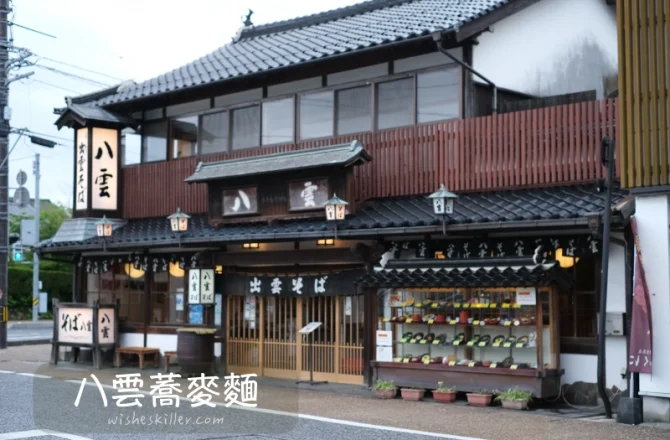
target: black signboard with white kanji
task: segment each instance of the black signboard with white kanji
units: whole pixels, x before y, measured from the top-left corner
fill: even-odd
[[[343,296],[356,295],[354,281],[365,273],[361,269],[341,272],[303,275],[299,274],[250,274],[230,273],[222,276],[223,291],[231,295],[271,296],[284,297]]]

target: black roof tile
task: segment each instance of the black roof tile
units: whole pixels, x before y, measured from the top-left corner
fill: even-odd
[[[594,185],[579,185],[575,186],[463,194],[455,202],[453,215],[449,216],[448,223],[457,225],[490,224],[529,220],[553,220],[582,218],[602,212],[604,208],[603,195],[596,192]],[[330,236],[334,226],[322,218],[278,221],[271,224],[255,223],[228,224],[219,229],[212,228],[206,216],[192,216],[189,229],[182,238],[182,243],[213,242],[239,242],[245,240],[264,240],[297,238],[301,235],[317,234],[321,236]],[[369,230],[380,229],[379,234],[390,228],[410,228],[406,233],[412,233],[411,228],[422,227],[441,226],[441,219],[433,214],[430,201],[424,196],[381,199],[367,202],[356,214],[338,224],[338,231],[344,236],[349,231],[359,231],[362,235]],[[119,228],[108,241],[108,247],[126,245],[169,244],[175,240],[166,218],[132,219],[124,226]],[[102,241],[96,237],[82,242],[68,243],[54,243],[47,241],[42,243],[42,248],[52,250],[88,246],[102,246]],[[617,187],[613,192],[613,205],[622,201],[628,194]]]

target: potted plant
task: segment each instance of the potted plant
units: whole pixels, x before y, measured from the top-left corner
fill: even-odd
[[[486,390],[480,390],[480,391],[469,393],[467,395],[468,404],[472,406],[481,406],[485,407],[490,405],[493,397],[492,393]]]
[[[401,388],[401,395],[403,400],[414,401],[420,401],[424,399],[425,389],[418,387],[413,388]]]
[[[499,393],[495,400],[502,403],[503,408],[521,410],[528,408],[528,403],[532,400],[533,396],[531,392],[519,390],[517,386],[515,389],[510,389],[506,391]]]
[[[379,380],[374,384],[373,389],[379,399],[392,399],[396,397],[397,393],[397,388],[393,381],[385,380]]]
[[[451,403],[455,401],[456,397],[456,389],[453,387],[445,387],[443,382],[438,382],[438,388],[433,391],[433,397],[436,402],[445,403]]]

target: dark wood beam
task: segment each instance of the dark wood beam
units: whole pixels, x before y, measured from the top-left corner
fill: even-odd
[[[361,259],[348,248],[338,248],[334,249],[323,249],[261,252],[227,253],[220,253],[215,255],[215,264],[226,267],[237,266],[261,266],[280,265],[285,266],[298,264],[305,265],[313,264],[316,260],[321,264],[340,264],[361,263]]]

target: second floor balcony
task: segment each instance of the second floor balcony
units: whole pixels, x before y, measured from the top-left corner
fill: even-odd
[[[600,140],[606,136],[616,139],[617,99],[608,99],[563,105],[475,118],[445,121],[364,133],[301,141],[293,143],[181,158],[177,160],[141,164],[123,168],[121,177],[123,182],[122,209],[124,218],[156,217],[170,215],[178,205],[184,211],[194,214],[207,213],[208,205],[206,185],[188,184],[183,181],[192,174],[198,163],[256,156],[344,143],[359,140],[372,157],[372,162],[355,169],[355,201],[431,193],[442,183],[455,192],[485,191],[584,183],[604,178],[605,169],[601,165]],[[619,176],[618,164],[615,173]]]

